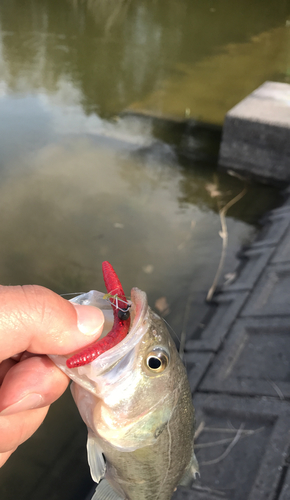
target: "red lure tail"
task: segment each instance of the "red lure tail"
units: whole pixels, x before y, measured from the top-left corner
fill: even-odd
[[[126,336],[128,332],[130,324],[129,305],[126,299],[122,286],[116,273],[109,262],[105,261],[102,265],[102,268],[104,280],[107,291],[110,295],[109,299],[113,307],[114,323],[110,332],[104,338],[85,348],[80,352],[67,359],[66,364],[69,368],[73,368],[85,365],[91,362],[103,353],[110,349],[123,340]]]

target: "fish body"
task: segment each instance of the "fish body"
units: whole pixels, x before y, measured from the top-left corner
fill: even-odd
[[[131,294],[131,328],[126,338],[88,365],[70,369],[66,365],[66,358],[62,356],[52,356],[53,360],[73,379],[72,393],[81,415],[88,428],[88,459],[93,479],[98,482],[105,477],[97,487],[94,500],[116,500],[120,499],[135,500],[169,500],[178,484],[187,484],[194,479],[198,469],[193,450],[194,424],[194,411],[186,371],[164,322],[148,307],[146,294],[134,287]],[[102,308],[102,300],[99,292],[91,292],[77,299],[79,303],[95,304]]]

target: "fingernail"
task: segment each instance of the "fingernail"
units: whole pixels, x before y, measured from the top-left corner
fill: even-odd
[[[72,304],[76,310],[77,316],[77,322],[78,328],[80,332],[86,335],[94,335],[101,330],[104,323],[104,316],[101,310],[93,306],[89,306],[76,304]]]
[[[44,402],[44,399],[40,394],[32,393],[26,396],[17,402],[9,406],[0,412],[0,416],[6,416],[24,411],[40,407]]]

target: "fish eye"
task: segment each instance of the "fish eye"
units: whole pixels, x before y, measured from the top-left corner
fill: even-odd
[[[146,360],[146,364],[150,371],[157,373],[159,373],[165,370],[168,365],[169,361],[169,357],[167,353],[163,350],[159,348],[155,349],[148,353]]]

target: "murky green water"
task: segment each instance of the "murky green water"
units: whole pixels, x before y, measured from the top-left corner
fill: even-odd
[[[290,3],[286,1],[233,1],[113,0],[86,1],[4,0],[0,5],[0,283],[5,284],[39,283],[61,293],[104,288],[101,273],[101,262],[108,259],[117,270],[127,294],[134,285],[146,291],[151,305],[167,303],[170,311],[166,318],[177,333],[193,331],[185,309],[189,299],[199,313],[204,310],[204,299],[215,275],[221,253],[220,224],[217,203],[224,204],[243,189],[243,181],[215,171],[221,129],[196,125],[194,121],[182,123],[184,116],[219,126],[226,111],[266,79],[288,80],[290,73],[290,39],[286,22],[290,14]],[[20,447],[0,473],[0,497],[9,500],[20,495],[22,499],[82,499],[90,487],[80,422],[68,394],[51,411],[47,422],[30,442]],[[229,250],[221,281],[237,267],[237,250],[254,238],[259,217],[278,202],[277,192],[270,187],[250,185],[245,196],[228,214]],[[155,117],[171,117],[172,121],[160,120]]]

